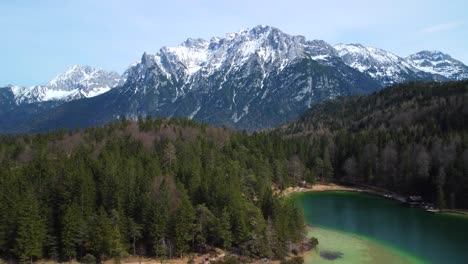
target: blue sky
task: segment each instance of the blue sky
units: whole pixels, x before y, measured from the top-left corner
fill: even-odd
[[[287,33],[302,35],[310,39],[323,39],[331,44],[342,43],[360,43],[385,49],[403,56],[425,49],[444,51],[468,65],[468,0],[443,1],[427,0],[402,0],[386,1],[364,0],[357,1],[331,0],[324,1],[300,0],[275,1],[253,0],[200,0],[184,1],[176,0],[164,1],[72,0],[62,1],[42,0],[0,1],[0,85],[12,84],[21,85],[43,84],[73,64],[85,64],[121,73],[144,52],[155,53],[163,46],[177,45],[189,37],[199,37],[207,39],[261,24],[274,26]]]

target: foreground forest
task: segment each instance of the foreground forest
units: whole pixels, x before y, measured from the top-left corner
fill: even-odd
[[[321,168],[324,162],[332,164],[334,173],[326,174],[319,172],[316,176],[329,180],[378,186],[408,195],[420,195],[442,208],[468,208],[468,81],[442,83],[417,83],[399,84],[367,96],[348,97],[324,102],[314,106],[298,121],[278,129],[275,133],[297,140],[302,140],[308,147],[306,156],[318,157],[315,161],[309,160],[309,166],[313,168]]]
[[[76,258],[84,262],[112,258],[117,260],[129,254],[165,258],[179,257],[190,252],[202,252],[210,245],[244,256],[281,259],[288,255],[303,240],[305,227],[301,209],[285,198],[281,198],[273,193],[272,184],[284,187],[294,183],[288,173],[288,156],[298,150],[292,145],[286,146],[280,139],[252,136],[219,128],[212,128],[186,120],[148,119],[136,122],[118,121],[101,127],[71,132],[64,131],[40,135],[6,136],[0,138],[0,257],[27,262],[41,258],[65,261]]]
[[[212,246],[225,249],[235,254],[257,258],[283,259],[303,241],[305,228],[302,211],[289,200],[276,194],[280,190],[303,183],[339,181],[377,186],[409,195],[418,194],[442,207],[455,208],[468,208],[468,81],[447,83],[413,83],[395,86],[367,96],[341,98],[316,105],[298,121],[274,130],[250,134],[205,125],[182,119],[141,119],[137,121],[120,120],[101,127],[34,135],[1,136],[0,144],[0,258],[26,262],[40,258],[48,258],[60,261],[77,259],[85,262],[113,258],[117,261],[128,254],[164,258],[171,258],[203,251]]]

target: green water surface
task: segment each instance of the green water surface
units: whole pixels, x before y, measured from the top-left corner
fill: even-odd
[[[468,217],[446,214],[436,214],[427,212],[421,209],[403,207],[400,203],[390,200],[367,194],[351,192],[317,192],[299,194],[294,197],[303,207],[307,224],[312,226],[309,233],[319,239],[319,248],[306,257],[306,263],[448,263],[452,264],[463,263],[468,263]],[[326,259],[319,254],[324,251],[333,252],[341,252],[341,257],[331,260]]]

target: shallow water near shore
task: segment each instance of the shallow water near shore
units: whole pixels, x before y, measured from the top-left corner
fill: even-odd
[[[305,264],[319,263],[353,264],[376,263],[388,264],[399,263],[403,264],[418,263],[423,263],[425,262],[403,252],[357,235],[328,229],[319,227],[311,227],[307,235],[315,237],[320,241],[317,249],[309,253],[305,257]],[[325,254],[332,254],[330,259],[330,255]]]
[[[367,194],[351,192],[340,192],[333,191],[329,192],[304,193],[293,195],[294,199],[303,207],[307,224],[313,226],[309,231],[309,235],[319,238],[319,248],[305,257],[306,263],[455,263],[468,263],[468,218],[445,214],[433,214],[420,209],[404,207],[398,202]]]

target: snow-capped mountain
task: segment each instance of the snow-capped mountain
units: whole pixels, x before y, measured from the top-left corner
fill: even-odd
[[[339,44],[334,46],[342,60],[348,65],[360,71],[369,75],[380,82],[385,86],[398,83],[421,79],[431,78],[420,72],[420,70],[412,65],[409,61],[390,52],[380,49],[372,47],[367,47],[360,44]]]
[[[412,81],[438,81],[459,80],[468,79],[468,67],[461,62],[439,51],[422,51],[404,58],[398,56],[390,52],[380,49],[372,47],[367,47],[360,44],[339,44],[334,46],[342,60],[348,65],[366,74],[379,81],[385,86],[397,83]]]
[[[258,26],[250,30],[245,30],[235,33],[227,34],[225,38],[214,37],[209,41],[201,39],[188,39],[180,45],[175,47],[164,47],[155,55],[144,54],[141,60],[127,71],[124,75],[141,74],[142,69],[150,68],[174,81],[187,80],[197,75],[202,76],[210,76],[223,69],[228,73],[254,61],[261,67],[264,77],[273,71],[279,72],[299,58],[314,56],[315,59],[325,60],[329,56],[336,56],[334,48],[323,41],[307,41],[303,36],[290,36],[273,27]]]
[[[119,83],[120,79],[120,74],[113,72],[108,72],[100,69],[96,69],[89,66],[74,65],[66,70],[64,73],[60,74],[46,84],[44,85],[38,85],[30,87],[11,86],[1,89],[9,89],[13,94],[14,102],[18,105],[49,101],[60,101],[64,102],[84,98],[93,97],[108,91]]]
[[[56,128],[71,128],[98,125],[121,117],[134,118],[142,116],[184,117],[216,125],[252,130],[277,126],[298,117],[316,102],[341,96],[369,93],[391,84],[410,81],[433,80],[441,81],[464,79],[466,66],[450,57],[420,53],[404,58],[380,49],[354,44],[340,44],[333,46],[322,40],[308,40],[304,37],[289,35],[276,28],[267,26],[258,26],[250,29],[228,34],[223,37],[214,37],[208,40],[190,38],[176,47],[164,47],[154,54],[145,53],[123,73],[120,79],[118,75],[81,67],[73,67],[47,84],[29,89],[11,86],[8,94],[5,89],[0,89],[0,131],[40,131]],[[14,107],[20,102],[43,102],[36,109],[33,104],[25,104],[28,108]],[[18,129],[18,117],[22,117],[21,129]],[[16,100],[14,105],[7,100]]]
[[[411,65],[419,70],[426,72],[443,76],[451,80],[459,80],[468,79],[468,67],[461,62],[453,58],[449,55],[438,51],[422,51],[415,54],[408,56],[407,59]]]
[[[96,69],[89,66],[74,65],[65,72],[57,76],[46,84],[46,86],[53,90],[60,90],[69,91],[78,90],[83,97],[92,97],[104,93],[117,85],[120,80],[120,76],[118,73],[110,71],[110,72],[100,69]]]
[[[128,78],[119,91],[129,95],[121,97],[131,100],[121,101],[119,105],[128,105],[126,114],[132,116],[159,115],[170,116],[184,116],[214,124],[248,128],[267,127],[278,124],[296,116],[316,102],[338,96],[369,92],[380,87],[378,83],[343,63],[332,46],[321,40],[308,41],[302,36],[291,36],[276,28],[265,26],[258,26],[252,29],[229,34],[222,38],[217,37],[210,40],[190,39],[175,47],[163,47],[156,55],[144,54],[141,59],[123,74]]]

